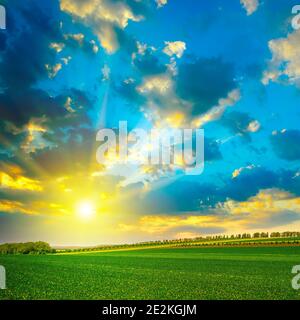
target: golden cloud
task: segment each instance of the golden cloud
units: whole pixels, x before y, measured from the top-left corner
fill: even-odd
[[[268,64],[268,69],[263,73],[262,83],[266,85],[271,81],[276,82],[280,82],[282,78],[288,77],[290,83],[293,83],[299,86],[300,84],[300,29],[289,34],[286,38],[282,38],[276,39],[269,41],[269,48],[272,54],[272,58]]]
[[[32,210],[27,208],[26,207],[23,203],[16,201],[0,200],[0,212],[11,213],[20,213],[27,214],[31,215],[36,213]]]
[[[266,189],[261,191],[255,196],[246,201],[241,202],[229,200],[224,203],[220,203],[215,210],[208,215],[196,215],[192,213],[188,213],[184,215],[176,216],[165,215],[151,216],[146,216],[142,217],[134,224],[120,224],[119,227],[121,231],[133,231],[133,230],[152,235],[162,236],[171,234],[173,230],[177,230],[176,233],[180,233],[180,228],[186,229],[190,228],[193,230],[199,228],[199,230],[220,228],[225,229],[229,232],[243,232],[246,230],[258,228],[272,228],[270,221],[274,220],[278,221],[282,213],[289,211],[299,215],[300,222],[300,198],[294,196],[288,192],[277,189]],[[280,227],[280,222],[275,225]],[[285,221],[282,221],[282,225],[285,225]]]
[[[169,56],[174,56],[174,54],[177,58],[181,58],[182,57],[184,52],[186,49],[186,43],[182,41],[175,41],[173,42],[165,42],[165,47],[163,50],[163,52]]]
[[[0,188],[7,189],[21,190],[28,191],[42,191],[43,189],[39,181],[28,178],[24,176],[16,175],[18,176],[12,176],[4,172],[0,172]]]
[[[106,49],[108,53],[114,53],[118,48],[117,36],[114,30],[114,25],[122,29],[126,28],[130,20],[136,22],[141,21],[144,17],[140,15],[135,15],[130,7],[125,2],[104,0],[87,0],[83,1],[77,0],[61,0],[61,10],[67,12],[80,19],[88,26],[92,28],[97,35],[102,46]]]

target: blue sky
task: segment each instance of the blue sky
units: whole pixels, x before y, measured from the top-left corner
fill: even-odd
[[[300,132],[299,128],[300,74],[300,32],[292,28],[292,8],[298,1],[282,0],[181,1],[177,0],[85,0],[30,0],[20,1],[0,1],[5,6],[7,15],[7,29],[0,32],[0,242],[11,241],[44,240],[56,244],[91,244],[128,242],[204,235],[279,230],[299,230],[300,212]],[[96,131],[102,128],[114,128],[123,120],[128,121],[129,129],[140,128],[148,129],[169,127],[200,128],[205,130],[205,168],[202,175],[190,176],[173,167],[120,166],[116,158],[102,166],[96,162]],[[83,203],[94,212],[89,219],[85,219],[78,211]]]

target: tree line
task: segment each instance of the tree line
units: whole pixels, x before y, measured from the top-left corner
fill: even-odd
[[[265,232],[257,232],[252,234],[248,233],[239,234],[233,235],[220,235],[214,236],[200,237],[194,239],[201,240],[216,240],[237,239],[246,239],[267,238],[285,238],[296,237],[300,237],[300,232],[294,232],[287,231],[283,232],[271,232],[273,233]]]
[[[119,249],[133,247],[155,246],[164,245],[178,245],[198,243],[210,241],[221,240],[249,239],[253,239],[292,238],[300,238],[300,232],[291,232],[287,231],[285,232],[274,232],[270,233],[266,232],[257,232],[253,234],[247,233],[232,235],[220,235],[191,238],[187,238],[168,240],[162,240],[142,242],[133,244],[107,245],[103,245],[92,247],[81,248],[73,249],[64,249],[58,251],[70,252],[95,251],[100,250]],[[0,245],[0,254],[40,254],[54,253],[58,252],[49,245],[49,244],[45,242],[40,241],[38,242],[16,243],[7,243]]]
[[[0,245],[0,254],[40,254],[55,253],[55,249],[51,248],[51,247],[48,243],[40,241],[36,242],[18,243],[7,243]]]
[[[161,246],[159,245],[183,245],[187,244],[191,245],[204,242],[202,243],[217,241],[227,240],[250,239],[265,239],[296,238],[300,238],[300,232],[291,232],[288,231],[284,232],[274,232],[270,233],[266,232],[257,232],[252,234],[248,233],[232,235],[220,235],[190,238],[186,238],[167,240],[163,240],[149,241],[131,244],[107,245],[102,245],[98,246],[81,248],[71,249],[65,249],[61,251],[68,252],[79,252],[94,251],[105,250],[124,249],[134,247]]]

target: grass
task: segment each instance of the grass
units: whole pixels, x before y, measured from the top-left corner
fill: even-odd
[[[7,290],[0,290],[0,299],[300,299],[300,291],[292,290],[291,283],[292,275],[291,270],[294,265],[300,264],[300,247],[255,247],[183,248],[160,248],[143,250],[117,251],[79,254],[35,256],[31,255],[0,256],[0,265],[6,266],[7,274]]]

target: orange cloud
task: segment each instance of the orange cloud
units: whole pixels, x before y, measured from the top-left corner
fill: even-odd
[[[0,202],[0,212],[10,213],[14,213],[33,214],[37,214],[33,210],[25,208],[25,205],[20,202],[16,201],[2,200]]]
[[[34,191],[42,191],[43,189],[39,181],[31,179],[21,175],[17,175],[13,176],[8,174],[4,172],[0,172],[0,188],[4,188],[17,190]]]

